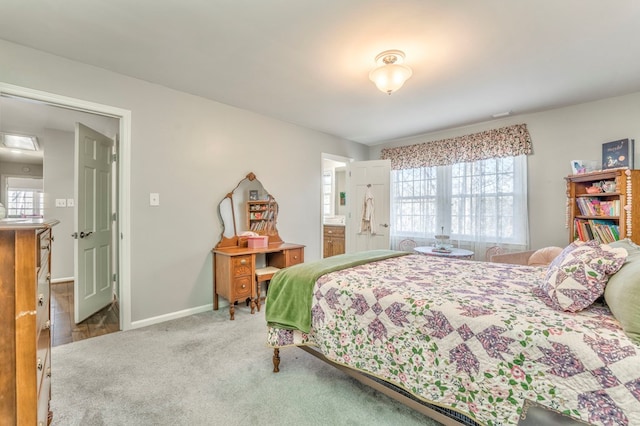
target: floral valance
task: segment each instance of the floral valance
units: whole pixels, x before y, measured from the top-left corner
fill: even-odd
[[[532,143],[526,124],[519,124],[453,138],[446,139],[423,143],[392,148],[385,148],[381,150],[381,159],[391,159],[391,168],[395,170],[446,165],[477,161],[490,158],[525,155],[532,154]]]

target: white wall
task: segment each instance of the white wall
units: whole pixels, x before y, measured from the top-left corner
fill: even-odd
[[[54,228],[55,238],[52,248],[55,252],[55,256],[52,256],[51,272],[53,281],[57,281],[74,278],[74,240],[70,237],[74,230],[74,207],[55,207],[55,199],[74,199],[74,134],[50,129],[45,131],[42,136],[46,141],[46,146],[44,150],[44,169],[45,217],[54,217],[61,222]]]
[[[431,141],[473,133],[489,129],[520,123],[527,123],[533,145],[533,154],[528,157],[528,170],[529,218],[531,247],[535,249],[549,245],[566,246],[569,241],[568,231],[565,227],[566,219],[566,187],[564,177],[571,173],[570,160],[576,159],[601,161],[602,143],[625,138],[634,138],[640,144],[640,92],[628,95],[531,114],[527,114],[439,132],[427,134],[401,140],[390,141],[370,148],[370,159],[379,159],[381,149],[385,147],[407,145]],[[634,165],[640,169],[640,146],[636,150]]]
[[[131,319],[137,324],[175,312],[197,308],[212,303],[212,280],[211,249],[219,239],[222,230],[215,211],[219,202],[248,172],[253,172],[278,201],[280,209],[278,228],[284,241],[306,244],[305,259],[312,260],[321,258],[320,236],[321,216],[321,153],[325,153],[365,160],[369,152],[365,146],[236,108],[44,53],[0,40],[0,82],[126,109],[132,111],[131,146]],[[149,192],[160,193],[160,207],[149,207]]]

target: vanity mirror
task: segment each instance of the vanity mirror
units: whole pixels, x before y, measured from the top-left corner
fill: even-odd
[[[276,201],[263,186],[253,173],[249,173],[238,184],[233,191],[229,192],[220,203],[218,207],[218,214],[223,228],[221,238],[215,248],[234,247],[247,247],[247,240],[243,234],[251,232],[268,237],[268,244],[282,243],[277,228],[278,205]]]

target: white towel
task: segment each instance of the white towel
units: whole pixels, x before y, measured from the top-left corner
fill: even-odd
[[[369,233],[372,235],[376,235],[374,216],[374,199],[373,194],[370,187],[367,187],[364,198],[363,203],[363,212],[360,229],[360,233]]]

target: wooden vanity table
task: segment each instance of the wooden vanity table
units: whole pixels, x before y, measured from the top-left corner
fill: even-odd
[[[266,261],[266,266],[272,266],[280,269],[304,262],[304,246],[299,244],[279,243],[263,248],[236,247],[216,248],[212,250],[214,257],[213,261],[214,275],[214,294],[213,309],[218,311],[218,297],[222,296],[229,301],[229,307],[230,319],[233,320],[235,312],[234,303],[251,298],[251,310],[253,314],[259,296],[255,280],[256,260],[256,255],[265,253]]]
[[[219,295],[228,300],[230,319],[234,319],[236,302],[250,300],[252,314],[259,301],[260,293],[256,277],[257,257],[264,255],[266,265],[280,269],[304,262],[304,245],[283,242],[277,231],[278,204],[272,195],[267,192],[253,173],[249,173],[236,187],[233,191],[227,194],[218,206],[218,212],[223,228],[221,239],[213,249],[213,309],[218,310]],[[246,235],[249,230],[268,241],[267,245],[260,247],[250,247]]]

